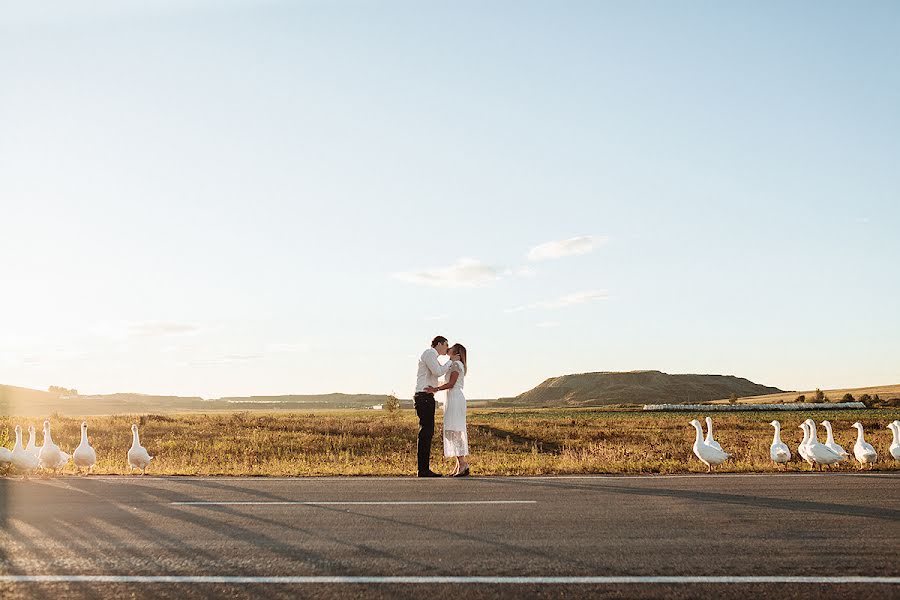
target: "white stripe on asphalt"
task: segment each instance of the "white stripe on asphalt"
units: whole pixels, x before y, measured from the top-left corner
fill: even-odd
[[[404,505],[463,505],[508,504],[536,504],[538,501],[528,500],[486,500],[484,501],[177,501],[168,503],[172,505],[288,505]]]
[[[895,585],[900,584],[900,577],[862,576],[619,576],[545,577],[441,576],[210,576],[134,576],[111,575],[0,575],[0,583],[166,583],[187,584],[200,583],[223,584],[490,584],[535,585],[574,585],[659,584],[889,584]]]

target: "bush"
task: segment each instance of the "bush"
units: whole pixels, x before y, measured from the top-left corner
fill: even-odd
[[[810,402],[817,403],[823,403],[829,400],[828,399],[827,395],[818,388],[816,388],[814,396]]]
[[[863,403],[866,408],[876,408],[881,402],[881,398],[877,395],[871,396],[867,393],[859,396],[859,401]]]
[[[738,400],[738,396],[735,394],[737,393],[733,393],[729,396],[728,400],[730,404],[736,404]]]
[[[795,401],[799,403],[803,403],[806,402],[806,396],[803,394],[799,394],[801,395],[798,395]]]
[[[400,402],[398,398],[393,394],[389,395],[384,403],[383,408],[386,411],[391,414],[397,413],[400,407]]]
[[[855,400],[854,396],[850,393],[845,393],[842,398],[842,402],[854,402]]]

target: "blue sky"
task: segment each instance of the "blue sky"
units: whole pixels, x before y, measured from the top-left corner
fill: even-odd
[[[651,2],[191,2],[3,3],[0,30],[0,272],[0,382],[41,388],[60,384],[88,392],[132,391],[203,395],[356,392],[411,394],[416,357],[435,333],[466,344],[470,354],[469,398],[515,395],[552,376],[574,372],[639,369],[734,374],[787,390],[900,383],[900,319],[897,314],[900,213],[900,9],[895,2],[689,3]]]

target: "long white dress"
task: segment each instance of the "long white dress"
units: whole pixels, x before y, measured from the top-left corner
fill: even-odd
[[[461,361],[454,361],[447,376],[449,381],[449,374],[455,371],[459,374],[455,386],[447,391],[447,397],[444,407],[443,428],[444,457],[466,456],[469,454],[468,447],[468,440],[466,428],[466,402],[464,391],[465,367]]]

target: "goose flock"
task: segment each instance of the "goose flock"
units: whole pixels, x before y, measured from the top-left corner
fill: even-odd
[[[803,438],[796,450],[801,459],[809,464],[811,469],[820,469],[849,459],[850,454],[835,442],[832,424],[826,420],[820,424],[826,429],[826,440],[824,444],[818,440],[816,422],[811,419],[806,419],[797,427],[803,431]],[[719,443],[714,440],[712,421],[711,417],[706,417],[707,432],[704,440],[702,424],[696,418],[690,422],[696,433],[693,449],[694,455],[708,467],[708,472],[712,472],[713,467],[723,463],[732,456],[724,451]],[[876,464],[878,455],[873,446],[865,441],[862,423],[857,422],[852,425],[857,431],[857,438],[853,448],[853,456],[859,464],[859,469]],[[786,468],[792,456],[790,448],[781,440],[781,425],[779,421],[774,420],[769,424],[774,427],[774,435],[770,450],[770,459],[777,465],[782,465]],[[896,420],[886,425],[893,435],[893,440],[888,451],[893,459],[900,461],[900,420]]]
[[[4,447],[0,447],[0,466],[15,470],[26,477],[39,469],[43,472],[56,474],[72,460],[78,472],[90,474],[97,462],[97,453],[88,441],[88,426],[86,422],[81,422],[81,442],[71,455],[65,452],[53,441],[49,420],[44,420],[43,425],[43,444],[39,448],[36,444],[34,426],[28,426],[29,440],[23,447],[23,431],[20,425],[15,425],[15,444],[11,451]],[[133,442],[127,454],[127,460],[131,470],[139,469],[144,474],[152,459],[147,450],[140,443],[137,424],[131,426]]]

